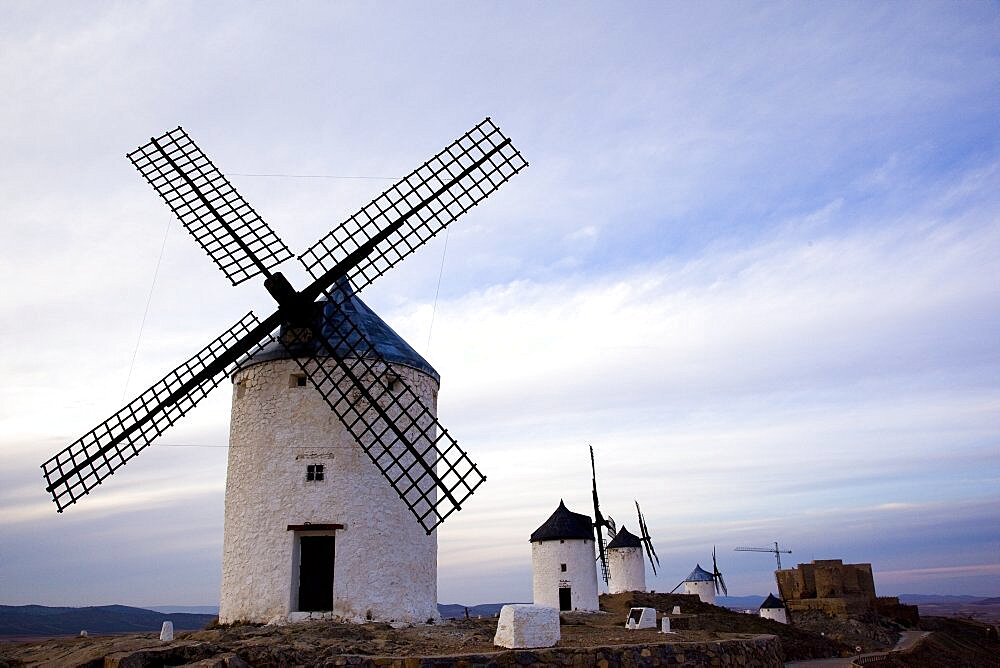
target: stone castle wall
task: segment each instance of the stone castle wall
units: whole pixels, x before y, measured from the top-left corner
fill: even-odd
[[[830,615],[842,617],[874,612],[876,595],[871,563],[845,564],[840,559],[830,560],[817,560],[807,564],[800,564],[795,568],[776,571],[776,577],[780,595],[789,611],[804,610],[817,610]]]

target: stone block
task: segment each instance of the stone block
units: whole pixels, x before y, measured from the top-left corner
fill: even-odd
[[[558,610],[548,607],[525,604],[510,604],[502,607],[494,640],[495,645],[507,648],[538,648],[554,646],[560,639],[560,622]]]
[[[173,625],[171,621],[164,621],[162,624],[160,636],[159,637],[161,641],[173,641],[174,637],[174,630]]]
[[[297,611],[295,612],[290,612],[287,616],[289,622],[302,622],[306,621],[310,619],[311,613],[306,611]]]
[[[631,608],[626,622],[626,628],[635,629],[656,628],[656,611],[654,608],[642,607]]]

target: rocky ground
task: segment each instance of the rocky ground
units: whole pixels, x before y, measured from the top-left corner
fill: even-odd
[[[395,629],[386,624],[372,623],[361,625],[315,622],[281,626],[242,625],[179,633],[173,643],[160,643],[156,634],[132,634],[117,636],[63,637],[28,643],[0,642],[0,667],[45,664],[59,666],[152,666],[170,665],[243,666],[332,665],[346,656],[379,657],[454,656],[497,652],[492,642],[496,627],[496,618],[449,620],[438,624]],[[672,622],[677,633],[669,637],[669,643],[693,643],[730,639],[749,639],[766,633],[779,636],[786,660],[846,655],[863,639],[866,648],[881,648],[885,643],[865,627],[838,630],[838,638],[701,603],[695,596],[634,593],[600,597],[604,614],[563,614],[560,647],[591,647],[668,642],[667,638],[653,630],[627,630],[623,627],[629,607],[646,606],[669,612],[678,604],[682,614]]]

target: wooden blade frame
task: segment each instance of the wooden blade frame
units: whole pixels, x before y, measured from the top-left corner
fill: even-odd
[[[385,358],[381,355],[344,310],[345,297],[350,290],[326,292],[327,301],[320,303],[318,326],[293,330],[281,340],[320,394],[428,533],[457,509],[486,479],[475,464]],[[318,347],[325,353],[324,357],[295,354],[302,345]]]
[[[490,119],[486,119],[388,189],[321,239],[299,258],[311,275],[326,289],[344,274],[350,279],[356,290],[360,291],[491,194],[528,164],[510,141]],[[348,261],[356,251],[367,246],[371,248],[354,261]]]
[[[607,586],[609,583],[609,576],[608,563],[606,553],[606,543],[604,533],[604,529],[611,529],[611,524],[605,519],[600,510],[598,496],[596,481],[596,468],[594,460],[594,456],[593,447],[589,445],[592,468],[592,497],[594,506],[595,520],[594,525],[597,535],[597,541],[599,553],[598,558],[601,564],[602,576]]]
[[[234,285],[260,274],[269,275],[268,270],[293,256],[291,251],[215,166],[182,128],[177,128],[151,140],[127,156],[179,219],[188,231]]]
[[[180,365],[116,413],[41,465],[48,485],[46,491],[50,492],[59,512],[79,500],[140,452],[195,406],[230,373],[237,367],[241,358],[256,351],[263,343],[270,340],[269,332],[276,326],[276,319],[262,322],[251,312],[189,359]]]
[[[638,521],[641,535],[641,540],[643,544],[652,569],[655,577],[657,573],[656,569],[659,564],[659,561],[652,544],[651,537],[646,524],[637,500],[635,502],[638,517]]]

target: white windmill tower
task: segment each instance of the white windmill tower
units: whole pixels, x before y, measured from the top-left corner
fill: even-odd
[[[128,157],[234,285],[260,275],[279,308],[264,320],[251,313],[105,421],[41,465],[59,512],[91,493],[189,411],[229,375],[235,382],[228,472],[220,620],[268,622],[288,615],[422,621],[436,617],[436,527],[470,496],[486,478],[436,419],[437,373],[353,294],[376,280],[528,165],[506,136],[487,118],[330,232],[299,257],[313,282],[297,291],[276,267],[292,257],[291,251],[180,127],[152,139]]]
[[[589,516],[569,511],[561,499],[559,505],[549,518],[531,534],[533,578],[533,601],[535,605],[555,608],[564,611],[599,611],[599,606],[594,534],[593,525]]]
[[[770,619],[787,625],[787,615],[783,602],[772,594],[769,593],[767,597],[762,603],[759,608],[759,616],[763,618]]]
[[[659,562],[654,550],[649,532],[637,500],[635,501],[641,537],[636,536],[623,527],[619,529],[607,546],[608,584],[608,592],[613,594],[631,591],[646,591],[645,571],[643,553],[644,547],[654,574]]]
[[[720,591],[725,595],[729,595],[722,574],[718,569],[715,548],[713,548],[713,573],[703,570],[698,563],[695,568],[679,586],[684,585],[685,593],[698,595],[702,602],[714,604],[716,595]]]

